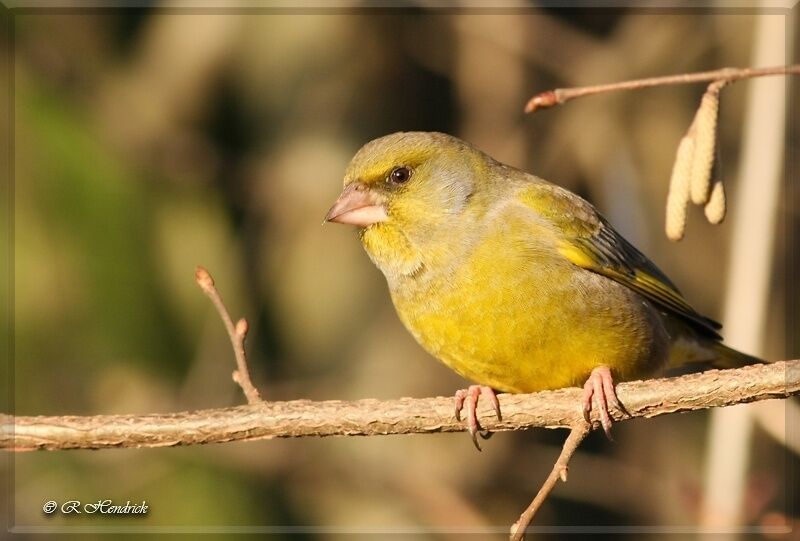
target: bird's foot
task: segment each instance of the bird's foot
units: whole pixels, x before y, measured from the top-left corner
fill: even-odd
[[[480,428],[476,415],[478,399],[482,396],[490,401],[497,416],[498,420],[502,420],[499,402],[493,389],[487,386],[477,385],[472,385],[465,389],[461,389],[456,391],[454,399],[455,411],[455,418],[461,422],[461,412],[466,405],[466,423],[474,444],[477,449],[482,451],[477,439]],[[480,432],[481,438],[488,439],[492,434],[487,431],[485,432]]]
[[[619,401],[616,395],[613,379],[610,370],[607,366],[600,366],[593,369],[583,388],[583,398],[582,402],[584,417],[588,423],[592,421],[590,416],[593,406],[597,409],[601,424],[604,431],[609,440],[613,440],[611,433],[612,421],[609,412],[609,406],[621,412],[625,413],[625,409]]]

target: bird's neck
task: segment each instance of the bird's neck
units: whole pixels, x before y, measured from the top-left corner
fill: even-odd
[[[362,244],[372,260],[385,276],[393,297],[397,294],[404,295],[439,287],[449,282],[454,274],[473,250],[474,239],[470,240],[463,232],[433,225],[426,229],[424,235],[420,236],[407,235],[402,229],[388,221],[365,228],[361,236]]]

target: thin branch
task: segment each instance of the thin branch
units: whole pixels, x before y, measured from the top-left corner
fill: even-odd
[[[452,397],[418,399],[406,398],[389,401],[366,399],[353,402],[296,400],[285,402],[260,402],[236,407],[167,414],[83,416],[20,416],[0,415],[0,449],[21,451],[26,450],[94,449],[128,447],[157,447],[265,439],[281,437],[376,435],[465,431],[464,425],[455,419],[452,412]],[[800,394],[800,359],[720,371],[715,370],[672,378],[622,383],[617,388],[617,395],[631,416],[611,412],[615,420],[662,415]],[[524,395],[503,394],[499,396],[504,419],[498,420],[488,403],[478,409],[480,425],[489,431],[505,431],[538,427],[571,428],[582,419],[581,403],[582,389],[569,388]]]
[[[262,400],[258,391],[251,381],[248,368],[244,343],[249,327],[247,322],[243,317],[234,325],[227,309],[221,297],[214,284],[214,280],[205,268],[198,266],[195,272],[195,279],[198,285],[209,298],[217,310],[225,326],[230,338],[237,364],[237,369],[232,373],[232,378],[242,389],[249,404],[257,403]]]
[[[581,87],[561,88],[540,93],[532,97],[525,106],[525,113],[532,113],[540,109],[547,108],[565,103],[576,98],[603,93],[622,90],[632,90],[659,86],[719,81],[734,82],[739,80],[763,76],[800,74],[800,64],[788,66],[780,66],[764,68],[724,68],[717,70],[702,72],[656,77],[614,83]]]
[[[563,446],[562,450],[549,475],[527,509],[523,512],[518,520],[511,528],[511,541],[520,541],[524,538],[527,528],[538,510],[554,488],[559,479],[563,482],[567,482],[568,465],[571,458],[581,443],[591,431],[591,426],[585,422],[580,422],[571,428],[570,432]]]

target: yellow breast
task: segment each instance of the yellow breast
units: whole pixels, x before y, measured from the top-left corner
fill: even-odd
[[[544,234],[537,238],[535,226],[523,216],[506,216],[500,226],[493,228],[457,266],[441,273],[429,265],[414,279],[389,281],[393,300],[402,321],[426,350],[467,379],[506,392],[530,392],[582,383],[594,367],[603,364],[610,366],[619,380],[646,376],[663,364],[668,340],[657,312],[637,294],[613,281],[573,265],[548,245]]]

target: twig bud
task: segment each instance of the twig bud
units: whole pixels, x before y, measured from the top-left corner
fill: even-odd
[[[529,114],[540,108],[548,108],[560,103],[556,91],[550,91],[543,92],[532,97],[527,103],[524,109],[524,112]]]
[[[214,287],[214,283],[213,279],[210,274],[205,268],[201,266],[197,266],[195,272],[195,278],[196,282],[202,289],[206,291],[210,290]]]

